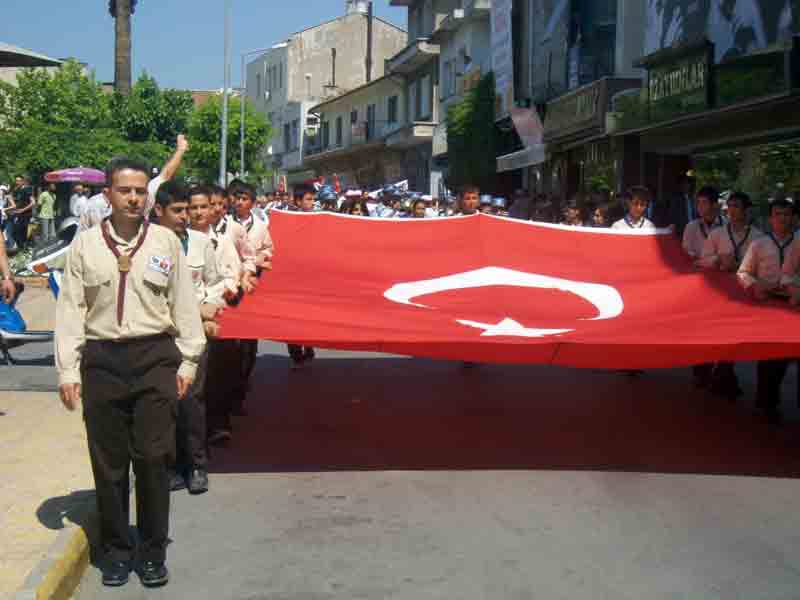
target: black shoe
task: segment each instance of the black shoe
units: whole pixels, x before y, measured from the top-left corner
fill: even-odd
[[[180,473],[176,471],[169,471],[170,491],[178,491],[186,488],[186,480],[184,476]]]
[[[158,587],[166,585],[169,580],[169,572],[164,562],[143,561],[137,570],[142,584],[146,587]]]
[[[206,469],[194,469],[191,473],[188,485],[189,493],[195,495],[204,493],[208,491],[209,487],[208,475]]]
[[[102,582],[104,586],[118,587],[126,584],[129,579],[129,574],[131,570],[130,563],[123,561],[109,561],[102,569]]]
[[[779,426],[783,424],[783,416],[779,409],[775,407],[771,407],[764,410],[767,421],[770,425]]]

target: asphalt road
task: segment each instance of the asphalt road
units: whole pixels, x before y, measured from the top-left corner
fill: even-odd
[[[800,415],[794,405],[794,372],[784,389],[790,422],[781,429],[772,429],[752,413],[753,365],[740,366],[747,396],[735,405],[690,389],[688,370],[652,371],[635,380],[613,373],[526,366],[480,366],[469,370],[456,363],[326,352],[306,371],[290,372],[282,347],[263,343],[245,416],[236,420],[233,444],[214,453],[210,493],[194,498],[183,492],[172,495],[171,585],[156,591],[145,590],[135,577],[123,589],[102,589],[97,569],[89,568],[77,598],[175,598],[311,600],[344,599],[554,599],[797,598],[800,581],[797,557],[800,546]]]

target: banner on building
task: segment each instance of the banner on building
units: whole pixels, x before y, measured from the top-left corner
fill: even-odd
[[[780,300],[760,304],[750,301],[729,272],[698,272],[671,233],[618,232],[529,223],[482,215],[430,220],[382,220],[323,213],[272,212],[269,226],[275,243],[274,270],[264,274],[254,294],[246,296],[238,308],[226,310],[221,321],[223,337],[301,343],[318,347],[383,352],[424,357],[482,362],[555,364],[591,368],[654,368],[706,363],[796,356],[800,337],[800,313]]]
[[[745,55],[791,37],[793,24],[792,0],[704,0],[647,0],[645,38],[645,55],[675,45],[680,45],[706,36],[714,45],[716,62]]]
[[[512,0],[493,0],[491,7],[491,16],[490,20],[491,28],[491,63],[495,78],[496,93],[495,104],[495,116],[497,120],[509,115],[514,104],[514,74],[512,24]]]

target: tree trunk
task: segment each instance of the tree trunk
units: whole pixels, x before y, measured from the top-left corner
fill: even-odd
[[[126,96],[130,94],[132,80],[131,18],[131,0],[116,0],[117,15],[115,21],[115,90],[121,94]]]

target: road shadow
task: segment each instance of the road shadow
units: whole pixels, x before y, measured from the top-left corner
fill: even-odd
[[[14,363],[10,365],[4,361],[0,362],[0,374],[3,370],[2,367],[6,367],[9,369],[13,369],[16,367],[55,367],[55,358],[53,354],[45,356],[20,358],[14,355],[12,355]]]
[[[71,524],[75,525],[83,529],[90,543],[90,562],[94,565],[98,565],[101,559],[99,547],[99,525],[97,517],[96,495],[94,490],[79,490],[64,496],[59,496],[47,499],[38,507],[36,514],[39,521],[42,525],[52,530],[60,530]]]
[[[234,418],[234,438],[229,446],[213,449],[211,471],[232,473],[339,470],[510,469],[603,470],[792,477],[800,477],[800,413],[794,403],[794,370],[786,380],[784,407],[789,423],[774,429],[753,412],[754,366],[748,363],[736,366],[746,394],[735,404],[691,387],[689,369],[653,370],[636,379],[612,372],[541,366],[480,365],[470,369],[453,362],[397,358],[324,358],[303,371],[290,372],[285,357],[269,355],[259,357],[246,405],[248,416]]]

